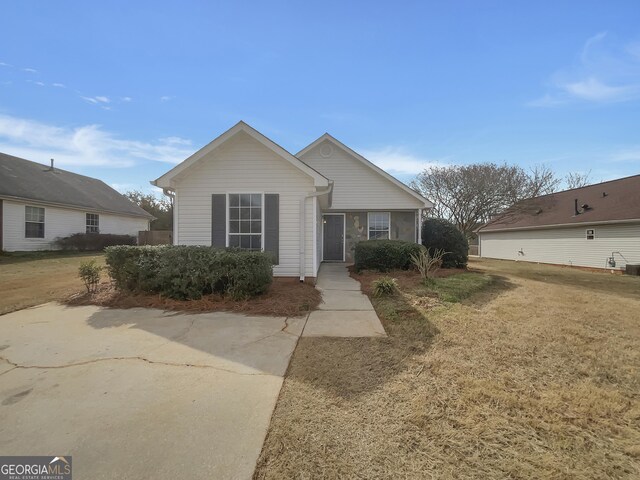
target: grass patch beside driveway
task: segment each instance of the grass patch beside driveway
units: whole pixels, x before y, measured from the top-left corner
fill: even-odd
[[[458,303],[443,302],[437,292],[418,296],[419,287],[407,277],[397,276],[402,294],[372,301],[389,336],[375,339],[300,338],[274,414],[255,478],[637,478],[640,474],[640,326],[636,318],[640,307],[640,283],[635,279],[547,266],[483,260],[471,263],[476,275],[492,277],[490,285]],[[462,299],[450,283],[455,298]]]
[[[94,259],[100,264],[104,264],[103,254],[99,253],[45,252],[0,253],[0,315],[25,308],[61,299],[84,288],[82,282],[78,277],[78,268],[82,262]]]

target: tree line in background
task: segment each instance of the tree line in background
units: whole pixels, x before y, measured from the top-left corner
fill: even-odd
[[[173,206],[172,199],[166,196],[158,196],[152,193],[146,193],[136,190],[125,192],[124,196],[141,208],[155,217],[156,219],[151,222],[151,230],[172,230],[173,226]]]
[[[434,217],[444,219],[451,222],[469,238],[475,237],[474,230],[487,221],[494,215],[511,207],[526,199],[556,192],[563,186],[570,189],[588,185],[590,173],[571,173],[562,179],[552,169],[544,165],[536,166],[528,171],[517,165],[486,163],[466,165],[431,166],[418,175],[410,186],[434,203],[434,208],[429,214]]]

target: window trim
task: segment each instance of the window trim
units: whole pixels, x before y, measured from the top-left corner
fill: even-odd
[[[85,213],[85,232],[86,234],[93,233],[100,233],[100,216],[98,213],[86,212]],[[90,226],[88,222],[88,216],[91,215],[95,215],[97,218],[97,223],[96,225],[92,225]],[[90,227],[94,227],[98,229],[94,232],[92,232],[88,231]]]
[[[588,228],[590,229],[585,229],[585,239],[588,240],[595,240],[596,238],[596,229],[594,228]],[[590,230],[593,233],[589,234]],[[588,237],[591,235],[591,238]]]
[[[229,249],[230,225],[230,209],[231,207],[229,199],[230,195],[253,194],[257,194],[261,195],[261,231],[260,235],[261,241],[260,251],[264,251],[264,239],[265,233],[264,229],[265,211],[265,191],[253,191],[233,190],[235,191],[225,192],[226,212],[226,225],[225,246]],[[234,233],[233,235],[251,235],[251,233],[249,234]]]
[[[41,206],[31,205],[25,204],[24,215],[24,238],[27,240],[40,240],[46,238],[46,208]],[[27,208],[33,208],[42,209],[43,213],[43,222],[38,222],[28,221],[26,211],[27,213]],[[42,224],[43,232],[42,236],[35,237],[31,236],[27,236],[26,227],[27,223],[33,223]]]
[[[388,229],[387,233],[388,233],[387,239],[391,240],[391,212],[389,211],[371,211],[367,212],[367,239],[369,240],[371,239],[370,234],[371,231],[370,226],[371,222],[370,221],[370,215],[373,214],[387,214],[389,219],[388,224]],[[378,231],[380,230],[375,230]]]

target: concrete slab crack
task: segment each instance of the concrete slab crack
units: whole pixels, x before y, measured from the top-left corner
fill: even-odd
[[[141,361],[146,363],[176,367],[199,368],[216,370],[237,375],[250,376],[273,376],[272,374],[266,373],[243,373],[232,370],[205,364],[197,364],[157,361],[139,356],[133,356],[129,357],[107,357],[66,364],[45,366],[37,365],[22,365],[14,362],[4,357],[0,357],[0,359],[5,361],[15,368],[2,373],[4,374],[17,369],[61,369],[87,365],[104,362],[113,361]]]

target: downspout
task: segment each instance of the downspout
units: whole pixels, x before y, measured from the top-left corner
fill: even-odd
[[[334,182],[330,180],[327,188],[323,190],[309,193],[300,200],[300,237],[299,244],[300,242],[299,251],[299,276],[300,282],[304,282],[305,278],[305,248],[306,238],[305,234],[306,228],[306,200],[309,198],[319,197],[323,195],[329,194],[329,205],[331,205],[332,195],[331,197]]]
[[[162,190],[164,195],[168,196],[170,198],[172,209],[172,244],[176,246],[178,237],[177,234],[178,225],[177,218],[177,210],[175,202],[175,191],[168,187],[163,187]]]

